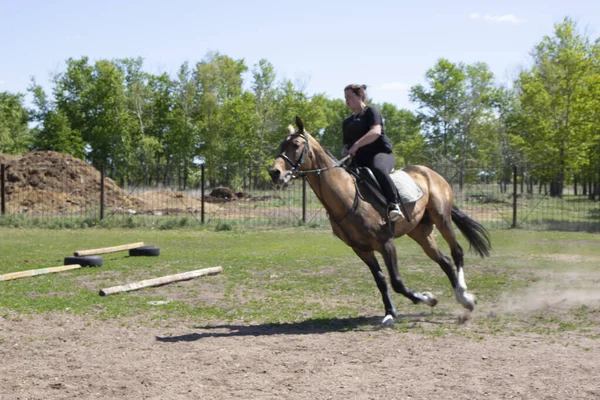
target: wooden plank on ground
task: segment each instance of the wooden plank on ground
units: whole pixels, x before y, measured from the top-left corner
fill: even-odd
[[[75,251],[74,254],[76,256],[84,256],[110,253],[128,250],[144,246],[144,242],[136,242],[138,243],[133,243],[122,245],[110,247],[101,248],[84,250]]]
[[[99,290],[100,296],[107,296],[113,294],[137,290],[145,287],[158,286],[174,282],[192,279],[201,276],[218,274],[222,272],[222,266],[202,269],[156,278],[141,281],[128,284],[111,287]]]
[[[70,270],[81,268],[81,266],[76,264],[63,266],[52,267],[40,269],[23,271],[5,274],[0,276],[0,281],[6,281],[20,278],[27,277],[35,276],[44,274],[55,273]]]

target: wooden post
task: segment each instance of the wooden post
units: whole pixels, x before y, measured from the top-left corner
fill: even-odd
[[[307,180],[306,179],[302,179],[302,223],[305,224],[306,224],[306,183]]]
[[[1,211],[1,215],[5,215],[6,211],[5,187],[5,166],[4,164],[0,164],[0,195]]]
[[[137,290],[145,287],[158,286],[174,282],[192,279],[201,276],[218,274],[222,272],[222,266],[209,268],[198,270],[172,275],[156,278],[141,281],[128,284],[106,288],[99,291],[99,296],[107,296],[113,294]]]
[[[204,162],[201,166],[201,223],[204,224],[205,222],[205,167]]]
[[[59,272],[81,268],[81,265],[74,264],[70,265],[63,266],[46,268],[34,270],[30,270],[11,273],[0,275],[0,281],[4,281],[27,277],[35,276],[39,275]]]
[[[513,163],[513,215],[512,228],[516,228],[517,226],[517,165]]]
[[[83,250],[75,251],[73,256],[85,256],[110,253],[128,250],[133,249],[144,246],[144,242],[139,242],[117,246],[102,248]]]
[[[105,188],[104,182],[105,180],[105,164],[103,163],[101,167],[101,171],[100,192],[100,220],[103,220],[104,218]]]

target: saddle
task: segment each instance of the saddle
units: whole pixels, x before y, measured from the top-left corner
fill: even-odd
[[[382,216],[386,217],[386,213],[388,202],[378,182],[370,168],[366,167],[360,167],[350,166],[345,169],[354,177],[357,190],[359,195],[363,200],[372,199],[380,205],[383,211]],[[401,169],[393,171],[390,175],[395,185],[399,195],[400,205],[404,214],[408,221],[410,221],[405,207],[409,204],[414,203],[423,197],[423,190],[418,186],[411,176]]]

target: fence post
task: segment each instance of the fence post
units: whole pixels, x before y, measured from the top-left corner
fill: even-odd
[[[100,194],[100,220],[103,220],[104,218],[105,188],[105,183],[104,185],[105,177],[105,164],[103,163],[101,167]]]
[[[201,223],[204,224],[205,220],[205,169],[204,162],[201,166]]]
[[[516,228],[517,224],[517,165],[513,163],[513,219],[511,228]]]
[[[5,215],[6,211],[5,187],[5,166],[4,164],[0,164],[0,195],[1,211],[1,215]]]
[[[306,224],[306,179],[303,179],[302,192],[302,220],[303,224]]]

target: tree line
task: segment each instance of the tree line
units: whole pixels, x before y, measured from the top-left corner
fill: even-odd
[[[340,154],[342,138],[341,125],[349,113],[342,98],[330,98],[323,94],[309,95],[301,83],[277,79],[275,67],[265,59],[250,67],[241,59],[234,59],[218,52],[210,52],[198,63],[182,63],[175,77],[145,72],[142,58],[91,61],[86,57],[66,60],[66,69],[53,77],[51,93],[47,93],[33,78],[27,90],[33,99],[31,108],[25,107],[23,93],[0,92],[0,153],[16,154],[36,150],[53,150],[84,159],[99,169],[103,165],[111,176],[121,182],[135,182],[141,179],[147,184],[177,184],[184,187],[198,183],[198,165],[204,162],[210,183],[225,182],[235,184],[246,178],[258,184],[267,182],[266,168],[270,165],[288,124],[299,114],[308,128],[333,154]],[[566,17],[531,50],[531,66],[523,67],[511,85],[499,85],[488,66],[481,62],[470,64],[440,59],[426,72],[424,82],[409,89],[409,99],[417,106],[415,111],[400,109],[391,103],[375,104],[382,110],[386,131],[395,145],[398,164],[452,165],[460,167],[460,185],[478,177],[469,175],[468,164],[491,166],[481,173],[509,182],[513,163],[529,173],[526,178],[530,192],[535,183],[549,184],[552,195],[561,196],[565,184],[580,183],[584,191],[591,194],[600,174],[600,41],[580,32],[575,21]],[[252,79],[243,81],[248,72]]]

